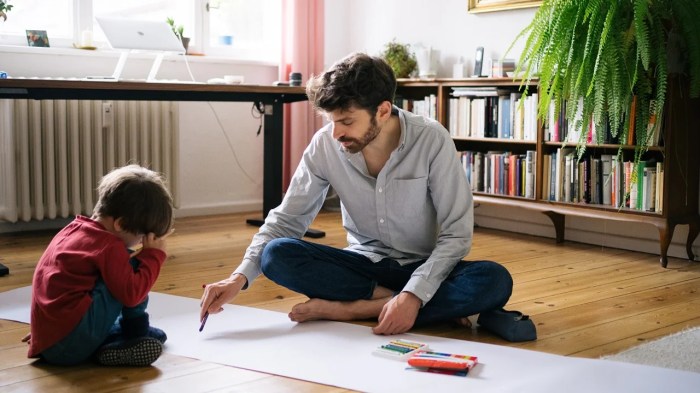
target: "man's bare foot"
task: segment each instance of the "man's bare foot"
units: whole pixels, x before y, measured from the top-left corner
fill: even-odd
[[[332,301],[314,298],[294,306],[288,315],[291,320],[297,322],[303,322],[317,320],[322,320],[345,321],[378,317],[381,311],[383,306],[391,297],[386,298],[369,300],[345,301]]]
[[[471,328],[472,326],[472,324],[468,317],[463,317],[461,318],[456,318],[454,321],[458,326],[466,328]]]

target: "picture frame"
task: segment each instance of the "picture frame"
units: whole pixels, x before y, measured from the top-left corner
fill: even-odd
[[[491,12],[507,10],[538,7],[542,4],[542,0],[468,0],[468,13],[476,13]]]
[[[26,30],[26,34],[27,42],[28,46],[33,47],[50,47],[49,40],[46,30]]]

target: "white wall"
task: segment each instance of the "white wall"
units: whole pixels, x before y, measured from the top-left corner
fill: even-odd
[[[441,0],[437,1],[415,0],[355,0],[351,1],[337,0],[326,0],[326,32],[325,53],[327,65],[353,51],[361,51],[377,56],[384,50],[384,45],[394,39],[399,42],[414,45],[430,46],[439,53],[438,77],[452,77],[452,65],[462,56],[472,66],[476,47],[483,46],[485,50],[485,56],[497,59],[504,55],[514,38],[529,22],[534,14],[534,9],[517,10],[489,13],[473,14],[467,13],[467,0]],[[519,42],[508,57],[517,57],[524,46]]]
[[[385,44],[393,39],[413,45],[430,46],[439,51],[440,64],[438,77],[451,77],[453,64],[462,56],[472,68],[476,48],[482,45],[485,49],[485,56],[495,59],[502,57],[515,38],[529,22],[537,9],[529,9],[473,14],[467,13],[467,0],[444,0],[436,1],[414,0],[352,0],[326,0],[326,23],[325,62],[327,66],[351,52],[360,51],[375,55],[380,54]],[[659,254],[659,232],[653,225],[634,225],[612,221],[566,217],[566,239],[608,247],[623,248]],[[542,214],[520,209],[487,206],[483,205],[475,209],[477,225],[517,232],[554,238],[554,229],[550,220]],[[668,255],[686,258],[685,243],[687,236],[687,225],[677,226]],[[514,46],[508,57],[517,59],[525,43],[521,39]],[[700,237],[694,243],[693,251],[696,256],[700,254]]]

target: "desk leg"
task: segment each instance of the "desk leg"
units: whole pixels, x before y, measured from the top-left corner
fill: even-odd
[[[265,104],[264,119],[264,149],[263,158],[264,162],[263,175],[263,219],[248,219],[246,222],[251,225],[261,226],[270,210],[279,205],[282,201],[283,155],[283,104],[279,102],[274,102],[271,104]],[[325,236],[325,232],[309,228],[304,236],[312,238],[321,238]]]

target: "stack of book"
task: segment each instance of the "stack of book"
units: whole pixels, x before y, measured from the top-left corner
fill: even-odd
[[[513,90],[501,89],[494,87],[454,87],[448,103],[448,129],[453,137],[492,138],[523,140],[535,140],[537,131],[537,103],[538,97],[536,93],[523,97],[521,93]]]
[[[621,160],[617,155],[603,154],[599,156],[591,155],[578,160],[575,148],[561,147],[551,154],[543,156],[543,198],[552,201],[570,203],[594,204],[654,212],[662,212],[663,202],[663,189],[664,163],[652,160],[628,161]]]
[[[485,153],[477,151],[464,151],[459,153],[465,174],[473,192],[477,192],[531,198],[535,198],[536,151],[528,151],[524,154],[518,154],[510,152],[490,151]]]

